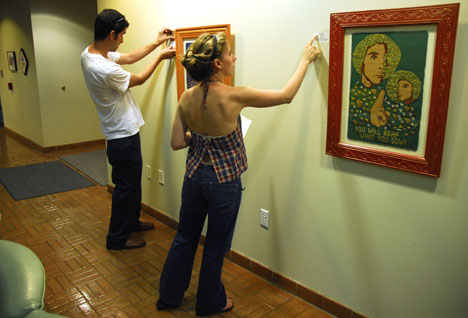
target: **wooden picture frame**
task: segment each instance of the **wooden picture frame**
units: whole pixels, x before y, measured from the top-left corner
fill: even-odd
[[[230,42],[231,39],[230,28],[230,24],[224,24],[220,25],[216,25],[195,27],[175,29],[176,53],[176,66],[177,82],[177,86],[178,100],[185,90],[195,84],[190,78],[185,69],[181,63],[181,57],[185,54],[186,50],[190,44],[197,38],[201,35],[205,33],[215,34],[219,32],[225,32]],[[227,85],[231,85],[231,76],[226,77],[224,83]]]
[[[330,51],[328,113],[326,154],[435,177],[440,175],[454,52],[459,9],[459,4],[441,5],[383,10],[338,13],[330,14]],[[405,97],[403,87],[405,82],[411,94]],[[384,68],[378,66],[377,60],[382,61]]]
[[[9,69],[12,72],[16,72],[17,70],[16,55],[15,51],[7,51],[7,57]]]

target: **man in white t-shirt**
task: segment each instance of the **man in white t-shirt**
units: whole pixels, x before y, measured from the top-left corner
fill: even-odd
[[[120,65],[131,64],[140,60],[146,56],[167,40],[173,40],[172,31],[166,27],[160,31],[156,40],[130,53],[120,53],[116,52],[123,39],[129,24],[123,15],[114,9],[105,9],[96,17],[94,29],[94,42],[84,50],[81,56],[81,65],[88,90],[95,104],[100,119],[102,131],[107,141],[107,156],[112,168],[112,180],[115,186],[112,196],[112,209],[109,229],[106,241],[106,249],[131,249],[145,246],[146,242],[142,239],[131,239],[130,235],[132,231],[140,231],[154,229],[153,223],[139,221],[141,204],[141,186],[142,160],[139,129],[144,123],[141,112],[130,91],[131,87],[143,84],[152,74],[160,62],[164,59],[169,59],[175,57],[175,49],[171,47],[162,49],[150,63],[138,75],[123,70]]]

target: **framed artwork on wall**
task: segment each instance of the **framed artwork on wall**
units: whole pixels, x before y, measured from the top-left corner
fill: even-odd
[[[17,71],[16,56],[16,55],[15,51],[7,51],[7,57],[9,69],[10,71],[15,72]]]
[[[330,15],[330,51],[328,114],[326,154],[403,170],[435,177],[440,175],[455,42],[458,19],[459,3],[433,6],[340,13],[335,13]]]
[[[220,25],[215,25],[175,29],[176,53],[176,67],[178,100],[183,92],[187,89],[197,84],[187,73],[181,62],[181,58],[186,52],[189,46],[195,41],[197,37],[205,33],[215,34],[219,32],[225,32],[229,40],[231,40],[230,28],[230,24],[224,24]],[[226,77],[224,83],[227,85],[231,85],[231,77]]]
[[[27,75],[28,67],[29,63],[26,55],[24,50],[21,48],[20,50],[19,63],[23,72],[24,75]]]

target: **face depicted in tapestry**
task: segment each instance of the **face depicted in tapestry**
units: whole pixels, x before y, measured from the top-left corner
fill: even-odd
[[[408,71],[402,70],[394,73],[389,79],[386,86],[386,91],[388,96],[392,102],[397,103],[402,102],[405,104],[409,104],[416,101],[419,97],[422,89],[421,85],[421,81],[415,73]]]
[[[368,88],[381,84],[383,80],[389,77],[397,67],[401,57],[401,52],[399,48],[391,38],[383,34],[373,34],[368,36],[358,44],[353,53],[353,64],[356,71],[361,77],[361,81],[364,86]]]
[[[362,65],[362,75],[361,80],[366,87],[370,87],[373,85],[380,84],[383,79],[383,70],[386,65],[385,55],[387,50],[385,43],[378,43],[368,48]]]
[[[409,81],[405,80],[400,80],[398,83],[398,99],[408,104],[412,101],[412,95],[413,87],[411,83]]]

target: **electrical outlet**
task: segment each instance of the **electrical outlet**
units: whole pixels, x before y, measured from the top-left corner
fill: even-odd
[[[165,181],[164,183],[164,171],[162,170],[158,170],[159,182],[162,185],[164,185]]]
[[[152,178],[152,169],[150,165],[146,165],[146,175],[147,179],[151,180]]]
[[[260,209],[260,226],[261,226],[266,229],[269,229],[269,211],[268,211],[264,209]]]

